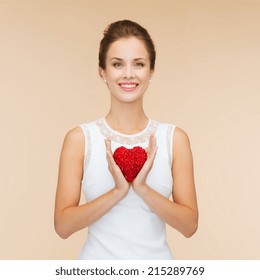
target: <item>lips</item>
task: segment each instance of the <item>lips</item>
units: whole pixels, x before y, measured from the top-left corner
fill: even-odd
[[[122,83],[119,83],[120,88],[126,91],[131,91],[135,90],[138,86],[139,85],[138,83],[130,82],[126,82]]]

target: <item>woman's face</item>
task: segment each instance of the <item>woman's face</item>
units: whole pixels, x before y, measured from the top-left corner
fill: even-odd
[[[150,62],[149,55],[142,40],[135,37],[131,37],[129,38],[123,38],[118,40],[111,44],[110,48],[108,50],[106,58],[106,70],[101,70],[101,74],[106,81],[112,97],[122,102],[127,102],[129,103],[134,102],[142,98],[149,84],[149,80],[151,79],[153,72],[150,68]]]

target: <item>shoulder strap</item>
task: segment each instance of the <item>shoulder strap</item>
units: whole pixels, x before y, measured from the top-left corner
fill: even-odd
[[[173,148],[173,137],[176,126],[171,124],[168,124],[167,131],[167,146],[169,158],[169,165],[172,166],[173,156],[173,152],[172,154]]]
[[[89,162],[91,150],[91,140],[89,128],[88,124],[83,124],[79,126],[81,127],[84,134],[85,139],[85,143],[84,160],[84,173],[87,168],[89,163]]]

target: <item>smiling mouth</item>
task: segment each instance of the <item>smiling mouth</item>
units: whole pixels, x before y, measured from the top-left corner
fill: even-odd
[[[129,91],[136,89],[138,85],[137,83],[119,83],[119,86],[123,89]]]

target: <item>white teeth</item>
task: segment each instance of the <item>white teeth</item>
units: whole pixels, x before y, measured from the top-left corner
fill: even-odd
[[[137,86],[136,84],[121,84],[121,87],[128,88],[133,88]]]

